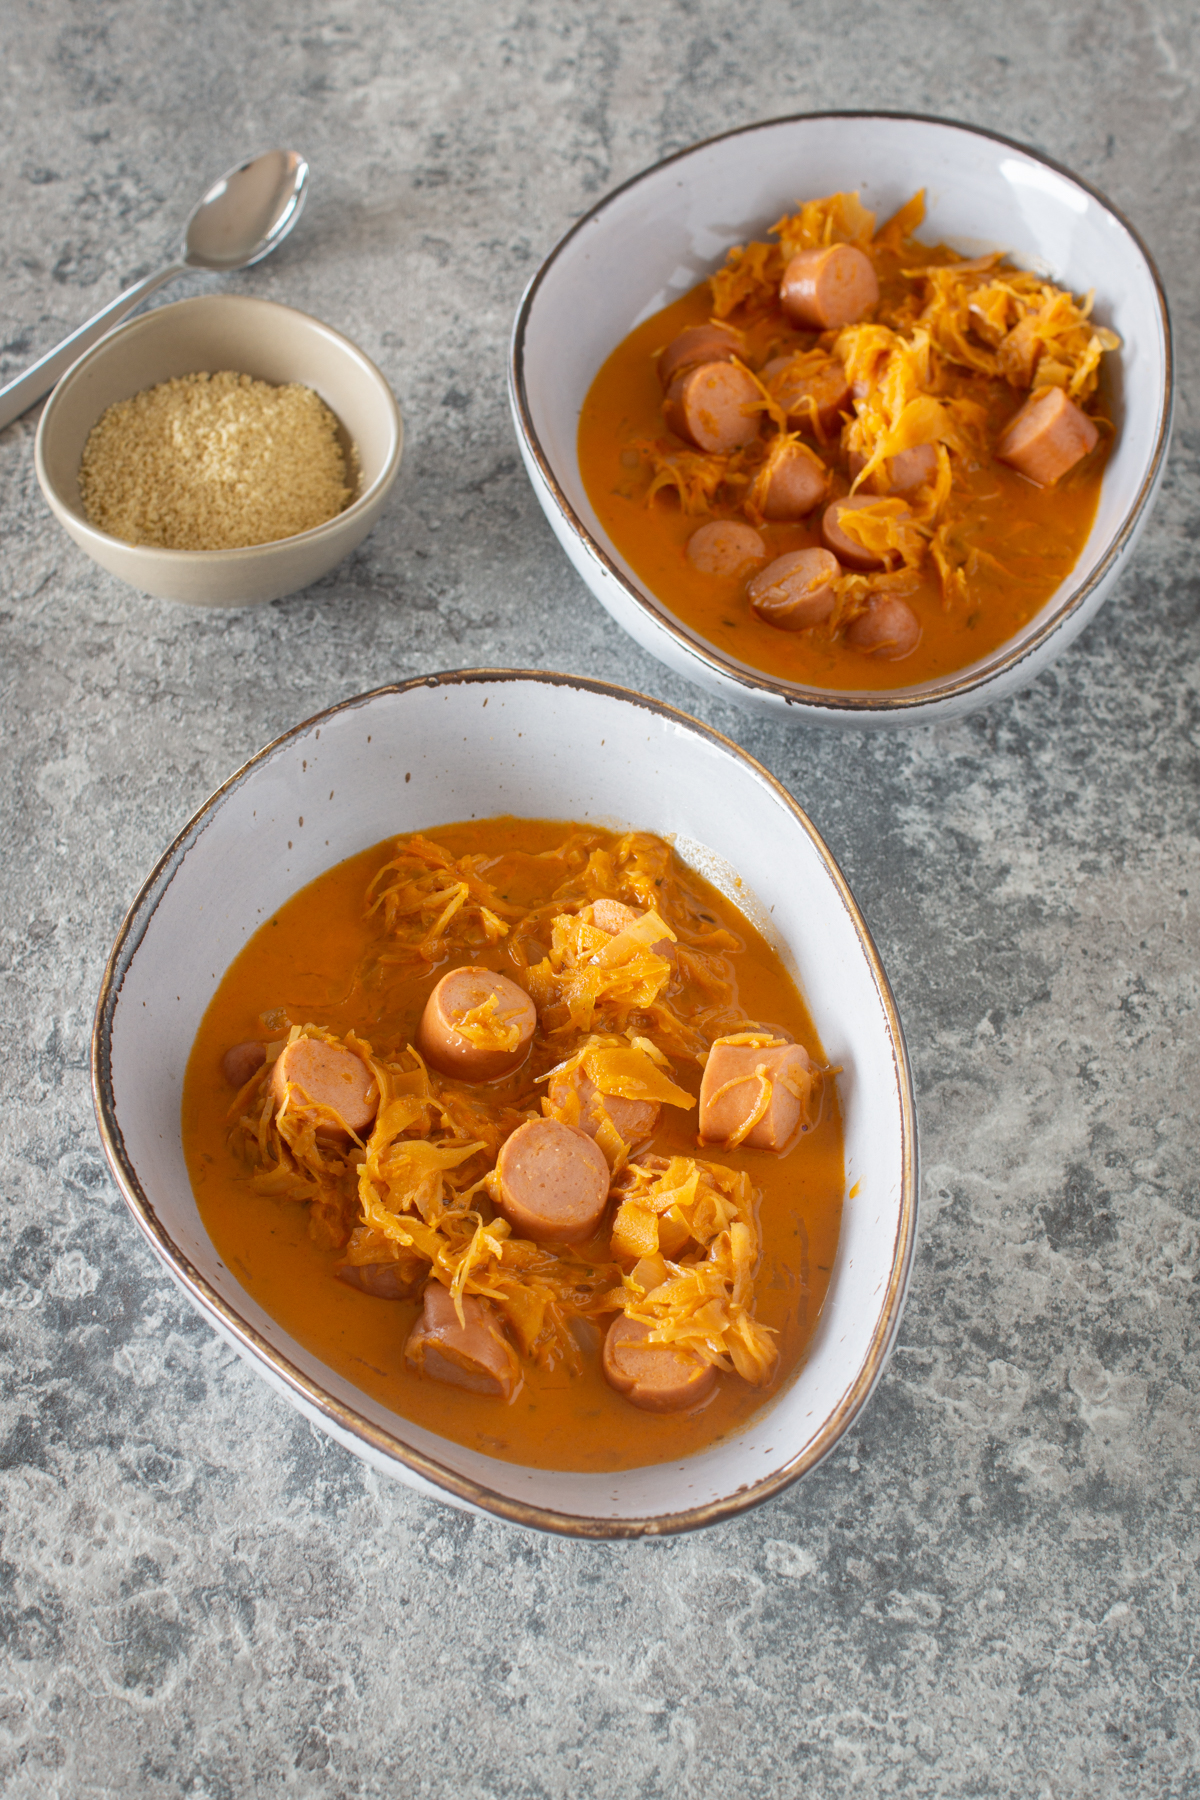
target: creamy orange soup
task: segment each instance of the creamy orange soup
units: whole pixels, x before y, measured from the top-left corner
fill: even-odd
[[[776,1395],[802,1361],[824,1302],[838,1240],[844,1181],[842,1132],[835,1084],[805,1005],[777,954],[731,903],[676,858],[661,840],[554,822],[502,818],[447,826],[425,833],[415,860],[404,861],[414,840],[382,844],[333,868],[295,896],[255,933],[225,975],[198,1032],[183,1086],[183,1146],[201,1215],[222,1258],[250,1294],[298,1340],[374,1398],[427,1429],[504,1460],[559,1470],[615,1470],[679,1458],[733,1432]],[[462,1137],[488,1142],[445,1177],[442,1280],[473,1229],[507,1231],[485,1186],[505,1139],[549,1108],[547,1074],[595,1036],[563,1023],[564,973],[551,970],[556,930],[591,941],[590,905],[605,892],[640,914],[652,911],[675,936],[671,975],[657,998],[645,1003],[660,969],[632,1007],[592,1021],[625,1028],[621,1043],[658,1044],[659,1072],[686,1098],[699,1096],[707,1047],[733,1027],[771,1026],[775,1038],[802,1046],[816,1071],[803,1131],[781,1151],[697,1144],[697,1108],[664,1103],[651,1139],[630,1148],[598,1227],[585,1242],[536,1248],[561,1297],[563,1268],[580,1284],[552,1306],[536,1343],[521,1340],[517,1282],[530,1279],[501,1260],[479,1265],[464,1291],[502,1294],[486,1303],[519,1372],[513,1398],[470,1392],[421,1372],[405,1358],[432,1266],[394,1237],[367,1233],[359,1187],[378,1159],[370,1131],[341,1146],[318,1194],[309,1171],[277,1137],[264,1156],[262,1133],[273,1116],[272,1069],[288,1039],[315,1030],[321,1042],[350,1043],[385,1082],[426,1083],[444,1109],[432,1134],[419,1119],[401,1144]],[[715,1387],[700,1405],[680,1412],[649,1413],[610,1385],[601,1367],[604,1333],[644,1296],[650,1262],[622,1252],[621,1210],[637,1169],[682,1168],[713,1167],[737,1195],[755,1242],[746,1327],[770,1364],[751,1380],[738,1374],[714,1325]],[[511,1076],[479,1085],[419,1072],[412,1048],[429,994],[448,970],[466,965],[505,974],[539,1002],[537,1026],[527,1060]],[[336,1274],[353,1254],[369,1261],[386,1251],[413,1280],[404,1298],[382,1299],[347,1285]],[[673,1235],[660,1294],[705,1275],[731,1233],[702,1245]],[[417,1217],[411,1195],[375,1183],[376,1217],[396,1235]],[[222,1067],[231,1046],[262,1045],[263,1065],[236,1091]],[[438,921],[456,884],[493,898],[499,916],[469,898],[450,921]],[[649,969],[657,952],[634,944],[628,969]],[[659,1218],[666,1244],[672,1214]]]
[[[851,195],[811,204],[776,228],[785,245],[755,244],[733,251],[727,268],[633,329],[598,371],[582,409],[578,437],[581,473],[600,522],[646,586],[686,627],[732,658],[780,680],[831,690],[887,690],[946,676],[1001,646],[1033,618],[1077,563],[1095,516],[1111,434],[1104,407],[1099,358],[1118,341],[1090,323],[1087,305],[992,256],[974,265],[912,236],[921,211],[915,204],[879,231]],[[829,547],[822,528],[827,505],[853,490],[904,509],[909,519],[873,569],[839,568],[829,617],[808,628],[783,629],[754,608],[750,583],[762,568],[791,551]],[[659,374],[661,360],[686,331],[711,323],[732,332],[729,351],[750,372],[758,425],[750,441],[716,454],[687,439]],[[790,250],[848,238],[873,267],[880,297],[855,324],[821,331],[797,326],[779,299]],[[1054,383],[1068,394],[1095,446],[1052,483],[1040,485],[998,455],[1018,411]],[[782,434],[823,464],[826,487],[803,516],[768,519],[756,505],[755,481]],[[763,549],[758,561],[723,573],[694,566],[687,550],[698,528],[720,520],[758,532]],[[856,622],[884,593],[899,596],[916,617],[916,647],[856,647]],[[886,456],[863,477],[863,458],[891,446],[918,446],[929,459],[927,484],[903,493],[890,485],[897,465]],[[846,392],[831,417],[803,408],[805,359],[810,369],[845,371]]]

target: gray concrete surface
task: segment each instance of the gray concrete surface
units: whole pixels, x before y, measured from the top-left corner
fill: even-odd
[[[32,417],[0,436],[0,666],[3,682],[3,1212],[0,1227],[0,1790],[18,1800],[74,1796],[584,1796],[1196,1796],[1200,1791],[1196,1674],[1198,1189],[1196,1173],[1197,599],[1197,57],[1194,11],[1180,0],[749,4],[747,0],[497,0],[262,0],[257,4],[10,0],[0,13],[0,371],[10,374],[160,256],[203,182],[249,148],[290,140],[314,163],[312,210],[286,250],[239,285],[313,310],[365,345],[396,386],[411,437],[396,503],[361,553],[310,592],[257,613],[205,616],[145,600],[99,572],[58,531],[35,488]],[[735,734],[790,784],[842,859],[893,973],[917,1072],[926,1175],[920,1260],[897,1356],[869,1412],[825,1468],[783,1498],[730,1526],[677,1541],[601,1549],[524,1535],[410,1498],[313,1434],[191,1316],[141,1244],[105,1171],[91,1116],[87,1039],[106,949],[143,874],[189,812],[247,753],[321,706],[399,675],[481,661],[583,670],[668,697]],[[876,741],[759,727],[688,690],[627,642],[568,572],[521,474],[503,400],[505,334],[523,282],[567,225],[607,187],[696,136],[760,116],[827,105],[909,107],[976,121],[1036,143],[1102,186],[1134,217],[1161,262],[1179,327],[1183,406],[1165,494],[1119,595],[1059,667],[1014,701],[950,729]]]

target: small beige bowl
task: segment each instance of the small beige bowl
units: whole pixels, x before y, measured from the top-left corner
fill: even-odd
[[[399,471],[404,429],[394,397],[380,370],[347,338],[311,316],[271,301],[222,293],[189,299],[144,314],[111,333],[80,359],[57,386],[41,417],[35,445],[35,466],[42,492],[59,522],[79,546],[101,566],[143,592],[191,605],[228,607],[260,604],[299,591],[324,575],[360,543],[374,526]],[[190,551],[129,544],[91,525],[84,512],[77,479],[88,435],[108,406],[173,377],[220,369],[246,373],[275,385],[298,381],[314,390],[336,416],[358,455],[358,496],[341,514],[314,529],[274,542],[228,550]]]

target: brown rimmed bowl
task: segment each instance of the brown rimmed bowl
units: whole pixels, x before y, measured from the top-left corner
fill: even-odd
[[[525,1525],[593,1539],[672,1533],[730,1517],[784,1489],[826,1457],[859,1413],[881,1375],[901,1317],[916,1233],[917,1152],[912,1084],[899,1016],[877,952],[844,878],[804,812],[774,778],[734,743],[678,711],[629,691],[563,674],[469,670],[422,678],[341,703],[277,739],[228,780],[185,827],[147,879],[121,928],[104,976],[93,1037],[93,1091],[104,1151],[139,1229],[189,1301],[288,1402],[357,1456],[425,1493]],[[196,1207],[180,1142],[183,1074],[200,1021],[228,966],[264,917],[326,869],[392,835],[500,812],[635,827],[671,836],[684,860],[729,894],[777,946],[804,994],[837,1077],[845,1128],[847,1197],[829,1295],[807,1358],[794,1376],[742,1429],[686,1459],[610,1474],[545,1471],[489,1458],[409,1422],[340,1377],[263,1310],[217,1254]]]
[[[698,685],[756,712],[812,723],[861,728],[931,723],[963,715],[1018,690],[1056,659],[1083,630],[1119,578],[1162,480],[1172,422],[1173,368],[1169,314],[1159,275],[1138,234],[1102,194],[1045,157],[994,133],[939,119],[891,113],[825,113],[757,123],[692,146],[633,178],[598,203],[562,239],[532,280],[516,316],[510,355],[510,403],[523,460],[538,499],[568,559],[598,600],[643,648]],[[1036,615],[998,650],[945,677],[883,692],[823,690],[773,678],[718,649],[679,620],[628,563],[601,525],[584,487],[576,451],[580,408],[602,363],[630,330],[721,266],[728,246],[758,237],[802,199],[853,188],[884,219],[922,187],[928,203],[923,238],[946,241],[970,256],[995,247],[1076,292],[1096,291],[1095,318],[1119,332],[1124,346],[1113,360],[1112,405],[1117,438],[1107,465],[1096,520],[1076,567]]]

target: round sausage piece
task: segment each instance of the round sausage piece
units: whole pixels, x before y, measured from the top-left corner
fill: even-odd
[[[600,897],[592,904],[592,922],[597,928],[614,937],[637,923],[645,915],[622,901],[609,897]],[[670,938],[664,937],[649,946],[652,952],[670,963],[673,969],[677,963],[676,946]]]
[[[408,1338],[405,1349],[406,1360],[423,1375],[472,1392],[509,1399],[520,1382],[520,1368],[515,1354],[503,1333],[497,1313],[487,1300],[464,1294],[462,1324],[451,1294],[438,1280],[430,1279],[425,1286],[423,1311]]]
[[[936,479],[938,467],[937,447],[932,444],[922,444],[899,452],[874,472],[871,478],[878,492],[907,496],[916,494],[922,486],[931,485]],[[849,467],[852,480],[857,478],[866,463],[866,458],[853,451],[849,458]]]
[[[829,483],[828,470],[819,457],[804,444],[790,443],[784,445],[771,457],[754,485],[753,497],[766,520],[776,522],[800,520],[809,514],[827,495]]]
[[[786,1148],[799,1129],[808,1127],[817,1076],[814,1066],[802,1046],[795,1043],[758,1047],[715,1040],[704,1068],[700,1096],[699,1131],[701,1143],[715,1142],[727,1146],[737,1137],[743,1147],[780,1151]],[[744,1136],[740,1136],[764,1096],[762,1069],[768,1082],[765,1111]]]
[[[288,1044],[275,1062],[270,1079],[270,1091],[278,1108],[290,1097],[291,1108],[302,1114],[312,1111],[318,1137],[335,1139],[351,1132],[361,1137],[370,1127],[378,1106],[378,1090],[369,1069],[360,1057],[343,1046],[331,1044],[322,1039],[301,1037]],[[328,1117],[330,1110],[337,1115],[340,1125]]]
[[[480,1083],[494,1081],[513,1073],[527,1058],[536,1025],[536,1011],[530,997],[508,977],[484,968],[466,966],[451,971],[438,982],[427,1000],[417,1032],[416,1047],[423,1058],[442,1074],[467,1082]],[[494,1044],[478,1043],[458,1029],[469,1014],[495,997],[495,1009],[483,1015],[479,1028],[485,1033],[494,1026],[499,1040]],[[504,1042],[515,1030],[517,1038],[509,1044]]]
[[[738,577],[763,562],[767,554],[765,543],[759,533],[750,526],[733,521],[714,520],[698,528],[688,540],[686,551],[688,562],[700,573],[721,577]]]
[[[640,1409],[656,1412],[675,1412],[699,1405],[715,1390],[717,1370],[690,1351],[674,1346],[646,1343],[653,1327],[643,1321],[619,1315],[608,1328],[601,1363],[608,1383]]]
[[[571,1242],[587,1239],[595,1232],[606,1208],[611,1175],[602,1151],[585,1131],[550,1118],[530,1120],[511,1134],[502,1147],[495,1167],[500,1211],[518,1234],[538,1241]]]
[[[1021,407],[1008,426],[997,447],[996,457],[1013,467],[1028,479],[1041,486],[1050,486],[1094,448],[1099,434],[1094,422],[1057,386],[1036,391]]]
[[[671,430],[701,450],[711,454],[726,454],[751,442],[760,433],[761,397],[757,384],[747,370],[735,363],[709,362],[676,378],[664,402],[664,420]]]
[[[606,1113],[614,1129],[628,1147],[650,1139],[657,1127],[661,1112],[660,1103],[615,1095],[603,1095],[580,1067],[569,1072],[551,1076],[547,1090],[548,1098],[557,1107],[565,1109],[571,1092],[577,1093],[579,1106],[579,1128],[592,1138],[596,1137]]]
[[[906,601],[896,595],[875,595],[868,603],[867,609],[852,622],[845,633],[847,643],[861,651],[872,654],[883,660],[900,660],[914,649],[921,636],[921,626],[916,614]]]
[[[727,361],[743,351],[741,336],[731,328],[711,322],[682,331],[663,351],[658,361],[658,375],[664,387],[669,387],[678,375],[702,364]]]
[[[819,331],[860,322],[866,312],[879,301],[879,287],[874,267],[863,251],[849,244],[836,244],[803,251],[791,259],[784,272],[780,290],[781,305],[790,320],[798,326]]]
[[[814,367],[807,367],[791,356],[771,359],[762,371],[762,378],[772,396],[784,410],[790,426],[806,429],[824,437],[838,427],[840,415],[850,411],[853,395],[843,364],[835,356]]]
[[[247,1041],[228,1048],[222,1059],[222,1070],[227,1083],[236,1089],[240,1089],[262,1068],[266,1055],[265,1046],[259,1041]]]
[[[778,557],[750,581],[747,592],[751,606],[767,623],[786,630],[799,631],[823,622],[831,616],[835,602],[834,583],[841,573],[840,565],[831,552],[818,548],[807,548]]]
[[[411,1298],[417,1284],[404,1273],[404,1266],[395,1262],[385,1262],[366,1264],[355,1264],[344,1262],[334,1267],[334,1276],[344,1284],[372,1296],[388,1300],[397,1300]]]
[[[862,571],[880,570],[887,566],[885,558],[876,556],[840,528],[839,517],[842,512],[870,507],[878,504],[878,496],[860,494],[834,500],[826,509],[822,518],[822,537],[826,546],[844,567]],[[911,516],[906,509],[899,517],[905,519]]]

